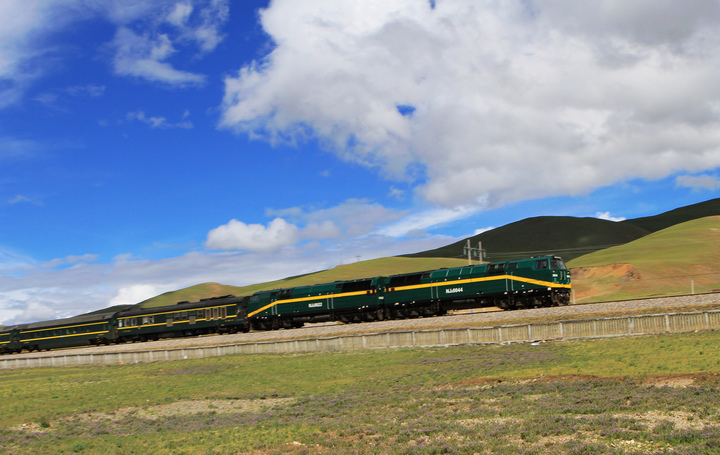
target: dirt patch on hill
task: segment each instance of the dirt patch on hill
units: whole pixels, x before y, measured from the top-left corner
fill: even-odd
[[[641,273],[633,264],[627,263],[615,263],[606,265],[593,267],[582,267],[572,268],[571,272],[577,299],[584,299],[602,293],[598,288],[603,288],[602,283],[625,283],[642,279]]]
[[[639,271],[633,264],[627,263],[615,263],[602,266],[590,267],[580,267],[571,269],[573,279],[578,279],[582,280],[587,279],[614,278],[623,281],[640,280],[642,277]]]

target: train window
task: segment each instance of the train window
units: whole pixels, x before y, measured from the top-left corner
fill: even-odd
[[[286,289],[281,291],[280,291],[277,297],[278,300],[284,299],[288,299],[292,297],[292,295],[293,289]]]
[[[508,263],[507,268],[508,269],[516,269],[518,267],[518,263]]]
[[[205,319],[207,320],[211,320],[212,318],[212,313],[210,309],[206,309],[208,310],[205,310]]]
[[[566,267],[563,261],[559,259],[553,259],[550,261],[551,267],[552,269],[557,270],[562,270],[566,269]]]
[[[499,272],[503,271],[505,267],[505,263],[492,263],[488,268],[488,272]]]
[[[392,276],[388,284],[388,287],[394,287],[412,285],[421,284],[422,278],[422,274],[411,274],[413,275],[408,275]]]
[[[142,325],[146,325],[153,324],[154,322],[154,317],[152,316],[146,316],[142,318]]]
[[[341,288],[341,292],[353,292],[369,290],[373,288],[372,284],[372,280],[361,280],[363,281],[346,282],[342,284]]]
[[[219,309],[217,308],[213,308],[213,319],[215,320],[219,319]]]
[[[174,320],[173,315],[167,315],[166,318],[166,324],[169,328],[170,327],[173,325]]]
[[[220,307],[220,318],[222,319],[226,319],[227,315],[227,309],[226,307],[222,307],[221,309]]]
[[[536,269],[547,269],[548,267],[548,260],[546,259],[542,259],[544,260],[538,260],[536,263]]]
[[[250,303],[255,303],[259,301],[260,297],[257,293],[250,298]]]

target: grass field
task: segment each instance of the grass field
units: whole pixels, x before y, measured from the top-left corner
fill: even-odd
[[[573,268],[573,285],[578,303],[619,300],[683,294],[712,292],[720,289],[720,217],[708,217],[679,224],[624,245],[607,249],[586,255],[569,262],[568,266]]]
[[[248,355],[137,365],[4,371],[0,373],[0,451],[7,453],[212,454],[216,453],[293,454],[317,453],[364,454],[514,453],[531,454],[720,453],[720,332],[706,332],[681,335],[607,339],[579,342],[391,350],[295,355]]]

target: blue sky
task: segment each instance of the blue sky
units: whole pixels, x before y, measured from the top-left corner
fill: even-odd
[[[720,7],[717,1],[598,1],[591,5],[550,1],[482,2],[471,0],[296,1],[160,0],[2,0],[0,10],[0,325],[68,316],[116,304],[134,303],[161,293],[208,281],[244,285],[333,267],[340,264],[434,248],[530,216],[557,215],[619,219],[647,216],[720,196],[720,83]]]

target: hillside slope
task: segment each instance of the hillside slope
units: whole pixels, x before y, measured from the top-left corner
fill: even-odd
[[[594,218],[561,217],[553,216],[537,217],[521,220],[471,237],[471,244],[474,248],[480,240],[486,252],[486,261],[497,262],[530,256],[552,254],[561,256],[566,262],[586,254],[633,241],[676,224],[709,216],[720,215],[720,198],[669,211],[658,215],[617,222],[613,222]],[[461,257],[467,240],[463,240],[440,248],[409,255],[405,257]]]
[[[496,262],[541,255],[557,255],[569,260],[600,249],[629,242],[647,235],[650,232],[629,224],[623,224],[595,218],[557,217],[534,217],[515,222],[471,237],[471,246],[476,247],[479,240],[486,252],[485,261]],[[466,244],[465,240],[436,249],[406,256],[407,257],[460,257]]]
[[[720,290],[720,216],[712,216],[675,225],[624,245],[613,247],[585,255],[567,263],[571,269],[576,301],[578,303],[682,294],[689,294],[694,287],[695,294]]]

